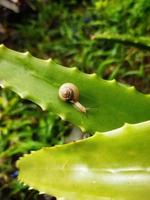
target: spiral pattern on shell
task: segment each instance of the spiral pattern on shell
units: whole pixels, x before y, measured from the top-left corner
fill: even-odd
[[[66,100],[67,102],[67,100],[71,100],[73,96],[73,92],[72,89],[68,88],[69,87],[65,87],[64,89],[63,87],[63,91],[62,89],[61,94],[65,101]]]
[[[64,83],[64,84],[60,86],[59,91],[59,98],[60,96],[61,100],[66,101],[70,101],[74,102],[78,101],[79,95],[79,91],[78,89],[74,84],[70,83]]]

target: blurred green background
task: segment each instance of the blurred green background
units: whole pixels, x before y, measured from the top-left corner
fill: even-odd
[[[113,39],[104,39],[100,40],[96,39],[92,39],[96,33],[119,34],[121,38],[124,35],[134,36],[135,38],[144,37],[150,37],[150,0],[91,0],[87,1],[83,0],[72,0],[68,1],[58,0],[0,0],[0,43],[4,43],[8,47],[20,51],[24,51],[28,50],[35,56],[44,59],[50,57],[58,63],[68,67],[76,66],[82,71],[89,73],[97,73],[99,77],[110,80],[114,78],[125,84],[133,85],[141,92],[146,93],[150,93],[150,52],[146,47],[137,45],[129,44],[126,40],[122,43]],[[44,112],[37,106],[28,101],[20,99],[17,95],[10,91],[0,89],[0,200],[53,200],[57,198],[44,195],[40,195],[34,190],[27,191],[28,188],[17,182],[17,170],[15,166],[15,161],[23,154],[40,148],[44,146],[49,146],[66,143],[72,132],[79,132],[72,124],[62,121],[56,116],[49,112]],[[81,132],[79,137],[85,137]],[[87,136],[91,134],[87,132]]]

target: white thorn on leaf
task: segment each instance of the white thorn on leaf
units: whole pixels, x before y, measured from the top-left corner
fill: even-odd
[[[62,120],[66,120],[66,118],[63,114],[59,114],[59,116]]]
[[[48,63],[49,63],[53,60],[50,58],[45,61]]]

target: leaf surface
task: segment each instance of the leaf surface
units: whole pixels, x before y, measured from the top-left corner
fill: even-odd
[[[96,131],[108,131],[122,126],[125,122],[132,123],[136,123],[148,120],[150,119],[150,95],[144,95],[136,91],[134,87],[128,87],[122,84],[117,83],[115,80],[111,81],[106,81],[98,77],[94,74],[85,74],[74,68],[67,68],[57,64],[50,59],[48,60],[37,59],[27,52],[25,53],[20,53],[9,49],[1,45],[0,48],[0,85],[3,87],[8,87],[23,98],[28,99],[39,105],[45,110],[50,110],[54,113],[59,115],[62,119],[67,120],[80,127],[84,131],[90,131],[94,133]],[[70,82],[75,84],[79,88],[80,94],[79,102],[87,108],[87,113],[82,113],[75,109],[72,104],[61,101],[58,96],[59,87],[66,82]]]
[[[85,199],[89,200],[93,199],[100,200],[111,200],[109,199],[118,200],[148,200],[150,196],[150,121],[148,121],[143,123],[132,125],[127,124],[121,128],[112,131],[101,133],[97,133],[93,136],[87,139],[64,145],[56,146],[50,148],[46,147],[30,154],[26,155],[19,160],[17,164],[20,170],[19,179],[22,182],[42,192],[60,197],[65,200],[81,200]]]
[[[93,39],[106,40],[118,42],[128,44],[135,46],[142,47],[140,48],[150,49],[150,38],[148,37],[141,36],[139,37],[135,37],[131,35],[125,34],[109,33],[105,32],[103,33],[98,33],[93,36]]]

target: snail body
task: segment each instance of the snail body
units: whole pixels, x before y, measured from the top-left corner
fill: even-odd
[[[74,105],[75,108],[79,111],[83,113],[86,113],[86,109],[83,105],[78,102],[75,102]]]
[[[65,83],[61,85],[59,89],[59,95],[60,99],[64,101],[68,101],[72,103],[73,103],[74,107],[81,112],[86,113],[86,108],[82,105],[80,104],[78,100],[79,100],[79,96],[80,94],[78,89],[77,86],[71,83]]]

